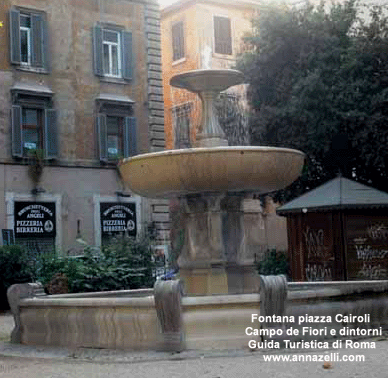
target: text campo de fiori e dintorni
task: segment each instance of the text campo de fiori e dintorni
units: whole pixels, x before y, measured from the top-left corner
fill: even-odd
[[[252,349],[280,349],[282,346],[289,349],[311,349],[344,348],[352,349],[371,348],[376,348],[376,341],[362,341],[347,339],[339,339],[346,337],[367,337],[382,336],[382,327],[366,329],[355,325],[360,324],[370,324],[370,314],[358,315],[348,315],[338,314],[334,316],[315,316],[306,314],[298,316],[280,316],[276,315],[266,316],[261,316],[257,314],[251,314],[251,322],[258,325],[246,327],[245,332],[246,336],[260,336],[248,341],[248,346]],[[302,337],[315,337],[323,338],[339,338],[332,343],[315,339],[304,342]],[[261,328],[259,323],[283,324],[287,324],[287,327],[273,327]],[[348,324],[354,326],[343,326],[338,329],[329,326],[334,323],[339,325]],[[292,341],[291,337],[301,337],[301,341]],[[277,340],[272,340],[273,337],[278,338],[282,338],[283,345]]]

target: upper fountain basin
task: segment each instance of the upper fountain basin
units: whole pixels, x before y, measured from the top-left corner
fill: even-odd
[[[125,159],[120,166],[120,171],[123,178],[133,192],[141,196],[154,198],[169,197],[210,192],[227,192],[250,191],[265,193],[281,189],[292,183],[301,173],[305,155],[301,152],[293,149],[269,147],[250,147],[228,147],[200,148],[173,150],[145,154]]]
[[[171,78],[170,83],[173,87],[183,88],[195,93],[207,91],[221,92],[234,85],[242,84],[244,80],[244,76],[243,73],[237,70],[229,69],[198,69],[178,74]]]

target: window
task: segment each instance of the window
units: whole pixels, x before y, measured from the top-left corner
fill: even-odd
[[[22,14],[20,16],[20,45],[21,63],[24,64],[30,65],[31,63],[31,43],[32,45],[31,36],[31,16]]]
[[[221,17],[215,16],[214,19],[214,49],[215,53],[227,55],[232,55],[232,48],[231,27],[231,22],[229,18],[225,17]]]
[[[42,150],[45,158],[50,159],[56,158],[58,153],[56,110],[51,109],[51,98],[43,95],[35,94],[35,95],[20,93],[17,91],[13,91],[14,104],[12,107],[12,155],[19,158],[28,156],[30,151],[38,150]]]
[[[184,27],[183,21],[182,21],[175,23],[172,27],[172,35],[173,61],[175,61],[184,58],[185,54],[184,37]]]
[[[116,31],[103,30],[103,72],[104,76],[121,77],[121,59],[119,59],[120,55],[120,33]]]
[[[97,76],[116,78],[131,79],[132,77],[133,64],[132,53],[132,33],[124,30],[118,30],[96,26],[93,31],[94,59],[94,71]]]
[[[121,156],[122,157],[124,156],[123,141],[123,123],[124,119],[121,117],[110,116],[106,116],[107,130],[107,151],[108,159],[113,159]]]
[[[43,123],[42,125],[43,117],[43,113],[42,109],[25,108],[21,108],[22,120],[21,124],[23,145],[23,154],[27,155],[29,150],[43,149]]]
[[[47,37],[47,27],[45,18],[43,14],[14,9],[10,11],[10,49],[11,63],[16,64],[22,67],[27,67],[39,69],[48,70]]]
[[[191,148],[190,137],[190,116],[191,108],[190,104],[183,104],[185,105],[178,106],[173,109],[173,114],[175,130],[175,148]]]
[[[137,151],[137,140],[136,119],[133,117],[114,116],[107,114],[99,114],[97,118],[97,130],[99,141],[99,157],[101,161],[109,161],[113,162],[119,159],[136,155]]]

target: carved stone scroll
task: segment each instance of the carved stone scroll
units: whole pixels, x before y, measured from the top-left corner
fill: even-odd
[[[264,276],[260,275],[260,315],[263,316],[283,316],[285,313],[287,294],[287,280],[285,275],[281,275],[275,276],[274,275]],[[270,327],[277,323],[270,322],[266,322],[264,326]]]
[[[163,337],[163,342],[162,349],[170,351],[181,351],[183,347],[182,306],[181,304],[182,294],[182,285],[179,280],[167,281],[157,280],[154,287],[155,305]]]
[[[15,284],[9,287],[7,291],[7,296],[11,311],[13,315],[15,323],[15,326],[11,334],[11,343],[21,343],[21,330],[20,309],[19,305],[21,300],[26,298],[30,298],[38,296],[45,295],[43,287],[41,283],[27,283],[25,284]]]

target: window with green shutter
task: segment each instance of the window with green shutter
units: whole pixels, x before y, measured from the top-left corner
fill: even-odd
[[[132,32],[120,29],[114,29],[98,25],[93,28],[93,41],[94,71],[97,76],[111,78],[122,78],[128,80],[132,79],[133,71]]]
[[[30,11],[15,9],[10,10],[9,24],[10,26],[10,51],[11,63],[19,66],[25,68],[41,69],[47,72],[49,68],[48,59],[48,42],[47,23],[44,13],[38,13],[34,11]]]
[[[125,158],[133,156],[137,154],[137,134],[136,119],[133,117],[127,117],[104,114],[98,114],[97,119],[97,131],[99,142],[98,144],[99,148],[99,160],[105,162],[115,162],[122,158]]]
[[[96,128],[98,152],[98,157],[101,162],[108,163],[114,163],[121,159],[133,156],[138,153],[137,142],[137,130],[136,119],[134,116],[134,101],[130,98],[126,96],[113,94],[101,93],[96,99]]]
[[[57,111],[51,108],[51,99],[46,97],[27,95],[19,93],[12,93],[16,100],[12,106],[11,116],[12,136],[12,157],[22,158],[30,156],[32,151],[42,150],[44,158],[49,159],[54,159],[58,157],[58,142],[57,119]]]

